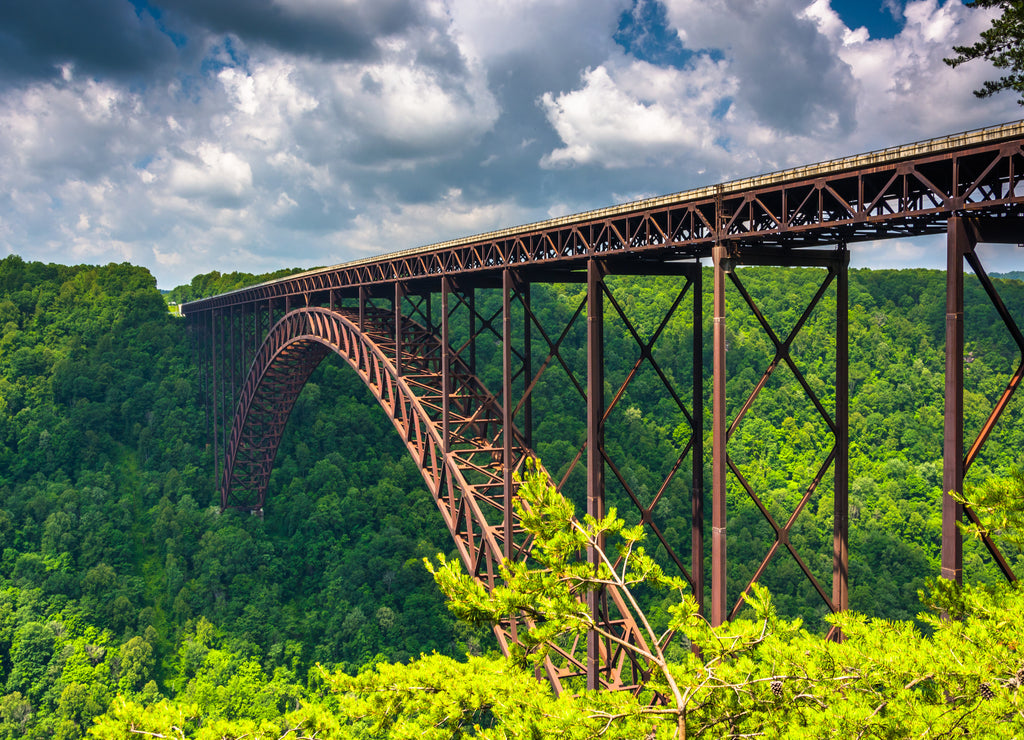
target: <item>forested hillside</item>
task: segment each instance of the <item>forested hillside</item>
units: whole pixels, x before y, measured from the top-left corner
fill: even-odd
[[[303,271],[297,268],[288,268],[257,276],[247,273],[235,272],[222,274],[218,271],[197,275],[186,285],[177,286],[166,293],[167,302],[183,303],[201,298],[232,291],[258,283],[288,276]]]
[[[324,362],[300,397],[278,456],[265,518],[218,512],[198,376],[185,321],[171,316],[148,271],[127,265],[65,267],[7,257],[0,264],[0,737],[81,737],[118,695],[151,707],[163,696],[199,706],[203,714],[231,719],[275,716],[306,690],[323,688],[315,663],[354,672],[380,660],[401,661],[434,651],[457,657],[492,649],[490,634],[455,623],[421,560],[453,547],[402,444],[366,390],[336,357]],[[917,591],[939,565],[944,279],[938,271],[851,272],[851,603],[862,612],[888,618],[912,618],[919,609]],[[779,517],[792,509],[831,443],[787,369],[771,381],[729,446],[732,457]],[[609,442],[638,489],[656,487],[684,437],[649,371],[624,394]],[[968,280],[968,434],[976,430],[1017,362],[1015,350],[974,280]],[[795,323],[822,274],[815,270],[741,269],[741,280],[781,335]],[[579,399],[568,385],[550,381],[535,409],[537,450],[556,474],[580,443]],[[731,414],[773,358],[774,348],[734,293],[730,299],[728,366]],[[835,293],[831,289],[793,345],[794,360],[830,409]],[[730,490],[729,578],[744,583],[770,543],[769,531],[741,489]],[[801,516],[792,538],[827,584],[831,571],[831,486],[826,482]],[[783,614],[800,615],[818,628],[823,610],[789,558],[782,556],[764,578]],[[1018,465],[1024,434],[1019,400],[970,474],[976,482]],[[640,330],[650,336],[664,307],[676,298],[671,280],[616,281],[612,291],[641,315]],[[653,346],[653,353],[678,387],[688,387],[691,325],[680,315]],[[567,321],[580,302],[579,286],[536,286],[533,308],[553,321]],[[170,294],[180,302],[269,277],[211,274]],[[634,354],[609,307],[609,389],[630,367]],[[1024,318],[1024,284],[1005,279],[999,287],[1013,315]],[[973,543],[967,544],[968,573],[993,582],[997,574]],[[669,508],[662,529],[687,537],[688,504]],[[579,346],[566,348],[570,363],[583,357]],[[566,493],[577,496],[578,479],[570,478]],[[703,353],[709,378],[711,345]]]
[[[302,682],[315,661],[359,667],[376,655],[396,661],[434,650],[462,655],[480,638],[455,624],[420,560],[452,546],[437,528],[434,505],[422,495],[419,475],[370,397],[339,365],[324,367],[296,407],[294,433],[283,443],[276,478],[275,515],[264,520],[217,511],[202,399],[185,322],[171,316],[148,271],[133,266],[75,267],[29,263],[10,256],[0,263],[0,535],[3,553],[0,580],[0,737],[77,737],[119,692],[150,697],[206,690],[230,677],[247,683],[248,703],[265,677]]]

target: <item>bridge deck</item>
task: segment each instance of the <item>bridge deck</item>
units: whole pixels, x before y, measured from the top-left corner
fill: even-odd
[[[648,250],[651,260],[707,257],[714,242],[738,245],[794,248],[941,232],[951,213],[1018,205],[1024,198],[1024,155],[1024,120],[652,198],[325,267],[182,305],[185,314],[257,300],[356,286],[539,263],[574,262],[595,253]]]
[[[1024,121],[1011,123],[961,133],[798,167],[669,194],[513,227],[357,260],[307,271],[288,277],[296,278],[318,273],[475,243],[492,241],[528,233],[607,219],[642,211],[700,201],[781,184],[790,184],[815,178],[900,162],[916,158],[946,154],[974,146],[1024,137]]]

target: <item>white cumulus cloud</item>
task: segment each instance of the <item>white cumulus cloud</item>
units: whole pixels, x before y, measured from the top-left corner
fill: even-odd
[[[1012,94],[979,102],[971,92],[999,73],[981,61],[951,70],[940,60],[985,29],[992,13],[966,9],[960,0],[913,0],[903,4],[896,36],[874,39],[866,28],[850,28],[831,0],[382,0],[276,0],[254,7],[244,0],[152,0],[161,20],[147,10],[91,16],[70,0],[52,0],[68,11],[51,22],[97,33],[107,46],[61,46],[62,35],[31,26],[43,44],[36,59],[0,53],[7,66],[0,70],[0,251],[53,262],[137,260],[153,269],[162,288],[189,281],[196,272],[332,264],[373,251],[400,249],[575,211],[1020,118]],[[905,245],[868,252],[882,262],[914,255]]]
[[[641,61],[604,65],[584,72],[582,88],[558,95],[544,93],[541,104],[564,145],[542,158],[542,166],[552,167],[576,164],[597,164],[611,168],[622,168],[646,164],[669,166],[690,157],[696,152],[708,152],[716,148],[717,127],[713,117],[714,108],[735,90],[736,81],[729,77],[724,65],[702,56],[695,65],[685,70],[662,68]]]

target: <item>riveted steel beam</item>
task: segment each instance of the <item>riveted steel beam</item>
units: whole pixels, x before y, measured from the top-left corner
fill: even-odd
[[[951,493],[962,494],[964,473],[963,458],[963,363],[964,341],[964,284],[963,269],[964,255],[974,247],[961,217],[949,218],[947,229],[945,388],[943,472],[941,572],[943,577],[958,583],[962,582],[962,538],[959,525],[963,515],[963,506]]]

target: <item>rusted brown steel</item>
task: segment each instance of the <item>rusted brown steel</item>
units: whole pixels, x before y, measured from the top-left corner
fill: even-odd
[[[1017,228],[1008,234],[1002,233],[1002,229],[990,229],[977,219],[966,219],[956,226],[956,238],[962,239],[963,259],[968,262],[1015,343],[1020,354],[1018,365],[971,446],[962,459],[960,470],[961,484],[971,465],[977,458],[999,419],[1024,379],[1024,336],[986,272],[976,251],[977,243],[983,238],[996,242],[1005,242],[1009,236],[1012,244],[1024,237],[1024,224],[1017,224]],[[1018,581],[1018,577],[990,533],[983,531],[981,538],[990,554],[1006,578],[1012,582]],[[962,382],[963,345],[958,350],[954,345],[951,357],[947,355],[947,362],[955,362],[960,357],[960,373]],[[962,388],[959,401],[961,417],[950,422],[959,426],[960,446],[959,451],[963,450]],[[968,506],[961,505],[961,514],[977,525],[981,523],[975,512]],[[962,557],[962,546],[956,540],[949,545],[954,555]],[[952,457],[957,449],[954,445],[946,454]],[[944,546],[947,538],[944,529]],[[960,323],[966,323],[963,316]],[[955,487],[946,490],[960,490]]]
[[[515,401],[512,394],[512,328],[511,303],[513,288],[510,270],[506,268],[502,273],[502,403],[503,451],[504,459],[511,459],[513,442],[513,416]],[[504,471],[503,490],[503,504],[504,526],[506,531],[512,531],[514,513],[513,508],[514,485],[512,468],[506,466]],[[512,538],[505,538],[505,548],[503,554],[505,558],[512,558],[513,554]]]
[[[394,282],[394,289],[393,307],[394,313],[394,328],[396,348],[395,357],[395,367],[397,375],[402,375],[403,371],[403,318],[402,303],[406,285],[402,282]]]
[[[694,571],[700,574],[702,556],[690,553],[697,567],[692,570],[685,565],[674,543],[667,540],[656,519],[658,505],[679,469],[687,458],[693,459],[690,495],[694,502],[692,507],[699,515],[692,520],[693,540],[702,553],[703,509],[702,414],[693,414],[688,411],[679,391],[674,388],[652,353],[652,348],[690,290],[694,293],[695,327],[700,327],[700,272],[698,264],[686,263],[675,265],[640,265],[620,266],[624,274],[644,274],[683,277],[685,282],[677,297],[662,317],[652,336],[646,339],[641,337],[606,282],[601,288],[603,299],[621,321],[626,334],[632,338],[637,348],[637,359],[606,405],[599,424],[605,425],[642,366],[650,367],[679,409],[682,418],[691,430],[691,434],[651,501],[642,501],[626,480],[623,472],[603,447],[596,451],[634,506],[640,522],[645,524],[672,561],[698,594],[703,592],[703,582],[695,578]],[[525,373],[526,355],[516,355],[524,364],[524,378],[528,381],[522,399],[515,410],[516,414],[527,407],[543,375],[557,368],[563,372],[563,382],[575,388],[585,405],[593,397],[576,377],[574,370],[561,354],[561,346],[589,303],[590,291],[585,295],[556,337],[548,333],[548,328],[532,314],[521,288],[517,293],[527,321],[526,326],[536,329],[538,335],[547,345],[547,354],[532,375]],[[702,385],[699,372],[702,346],[700,331],[694,331],[695,364],[694,403],[702,408]],[[559,485],[564,486],[567,480],[592,452],[585,437],[572,460],[563,466],[565,471]],[[561,282],[579,282],[586,275],[561,274],[546,276]],[[620,514],[631,516],[620,508]]]
[[[523,385],[523,391],[517,411],[521,408],[523,413],[523,420],[522,429],[527,447],[533,450],[533,398],[528,389],[533,378],[533,327],[531,295],[531,282],[526,280],[521,287],[519,293],[523,309],[523,334],[522,369],[521,373]]]
[[[964,471],[965,475],[991,433],[996,423],[1024,378],[1024,336],[1009,312],[984,269],[976,253],[972,250],[965,256],[1015,343],[1020,354],[1020,361],[1004,390],[964,459]]]
[[[693,299],[692,312],[693,339],[692,356],[692,406],[691,485],[691,574],[694,593],[703,612],[705,604],[704,543],[704,442],[703,317],[703,282],[702,271],[698,262],[691,279]]]
[[[441,430],[445,456],[451,453],[451,392],[452,388],[451,379],[452,357],[450,331],[451,308],[450,301],[450,278],[446,277],[442,279],[441,306],[442,313],[441,346],[442,355],[441,386],[442,408],[442,425]],[[360,325],[362,331],[363,322],[361,318]],[[507,455],[505,459],[511,459]]]
[[[536,365],[536,372],[527,369],[532,352],[512,353],[516,362],[522,362],[522,374],[526,385],[523,398],[514,410],[515,416],[528,407],[541,376],[557,367],[564,373],[564,381],[576,388],[585,404],[598,397],[584,389],[575,375],[574,370],[562,355],[560,349],[563,342],[589,304],[591,317],[598,316],[590,296],[602,296],[622,318],[626,330],[633,338],[639,348],[640,362],[648,363],[662,380],[669,395],[675,399],[688,424],[692,427],[695,423],[693,415],[688,414],[678,393],[668,382],[650,353],[652,344],[662,332],[688,290],[699,284],[699,267],[693,264],[679,265],[630,266],[624,269],[629,273],[670,275],[686,277],[687,282],[651,339],[642,340],[616,301],[613,293],[606,284],[597,294],[592,290],[587,293],[568,319],[557,336],[548,333],[548,328],[534,316],[526,298],[527,282],[523,281],[504,294],[514,306],[522,309],[526,327],[536,330],[537,334],[547,345],[547,356]],[[693,583],[696,592],[702,591],[702,583],[694,583],[692,575],[681,562],[654,519],[655,508],[684,458],[700,448],[699,441],[702,435],[699,422],[676,465],[668,474],[653,501],[642,503],[623,478],[622,474],[602,445],[590,446],[585,438],[574,459],[565,466],[564,482],[587,455],[589,470],[601,470],[590,459],[590,451],[596,451],[633,502],[642,522],[646,523],[679,567],[681,574]],[[625,605],[615,596],[609,600],[595,599],[593,605],[601,622],[615,622]],[[599,428],[607,423],[609,415],[622,396],[634,376],[630,372],[599,419]],[[544,275],[544,278],[561,282],[580,282],[587,277],[579,274],[560,273]],[[632,681],[640,681],[647,668],[635,656],[631,659]],[[703,475],[701,458],[697,456],[692,479],[702,487]],[[696,502],[693,507],[702,514],[703,489],[695,489],[690,493]],[[702,523],[698,517],[693,523],[695,544],[700,548]],[[601,372],[592,361],[587,383],[596,383]],[[700,332],[696,331],[695,337],[696,357],[700,357]],[[510,367],[504,367],[503,377],[516,378]],[[593,663],[595,667],[591,672],[592,677],[599,669],[595,666],[608,666],[606,662]],[[606,652],[613,649],[606,641],[601,651]],[[590,321],[592,343],[594,339],[593,327],[594,321]],[[698,307],[695,326],[700,327]],[[537,279],[538,275],[532,272],[528,276]],[[590,429],[591,436],[595,433],[591,422]],[[604,432],[598,430],[597,437],[602,437]],[[699,290],[693,300],[699,301]],[[698,381],[695,392],[700,393]],[[602,680],[609,680],[606,673]]]
[[[702,443],[700,432],[703,417],[688,411],[682,399],[652,354],[653,346],[661,336],[689,290],[699,293],[693,286],[699,285],[700,266],[687,266],[681,271],[687,278],[687,282],[667,310],[649,339],[643,339],[612,292],[607,287],[603,288],[604,295],[639,349],[638,357],[604,411],[602,421],[606,423],[611,413],[620,402],[642,366],[649,365],[658,377],[668,395],[675,403],[691,431],[690,437],[679,452],[675,462],[652,499],[645,504],[628,483],[623,473],[606,451],[601,451],[604,461],[640,514],[640,520],[652,533],[692,588],[699,601],[703,602],[702,545],[699,558],[695,549],[691,553],[691,564],[689,568],[682,562],[674,544],[668,541],[654,519],[654,510],[662,499],[679,469],[688,458],[697,463],[692,465],[691,500],[694,511],[692,520],[693,540],[699,541],[703,530],[702,511],[703,506]],[[700,370],[702,359],[697,353],[702,345],[698,330],[694,335],[694,369]],[[700,327],[700,306],[695,301],[693,326]],[[695,408],[702,407],[702,398],[698,398],[695,389],[693,402]],[[703,384],[696,382],[693,387],[698,388]]]
[[[711,576],[711,611],[710,618],[712,626],[720,626],[727,618],[727,554],[726,550],[727,458],[726,448],[727,438],[726,373],[726,314],[725,281],[729,258],[727,248],[718,244],[713,251],[714,280],[713,291],[713,377],[712,400],[713,411],[712,428],[712,539]]]
[[[214,460],[214,470],[215,480],[220,477],[222,459],[220,457],[222,450],[220,443],[222,439],[221,426],[224,415],[223,404],[225,400],[223,389],[220,385],[223,381],[223,374],[220,370],[220,359],[218,349],[222,347],[222,336],[218,336],[218,329],[221,323],[219,312],[210,312],[211,328],[211,363],[213,370],[213,385],[215,389],[214,406],[214,446],[213,450]]]
[[[836,412],[834,416],[828,412],[809,385],[791,356],[790,347],[830,285],[845,273],[848,256],[844,247],[833,253],[800,252],[788,258],[787,264],[824,264],[828,266],[826,277],[784,340],[780,339],[746,290],[735,272],[729,274],[731,281],[775,347],[775,356],[734,417],[725,434],[726,443],[736,430],[779,365],[787,365],[835,439],[833,446],[786,522],[781,526],[725,450],[725,463],[774,531],[775,540],[729,612],[729,619],[737,614],[743,603],[743,596],[761,577],[779,550],[785,549],[801,569],[805,577],[832,612],[842,609],[842,604],[828,593],[789,539],[791,529],[819,486],[829,468],[836,462],[832,477],[838,481],[840,475],[846,475],[847,435],[839,429],[846,424],[847,386],[843,379],[845,367],[839,369],[838,364],[846,349],[837,352]],[[845,527],[845,501],[841,510],[837,501],[834,542],[833,593],[845,597],[845,581],[834,577],[844,572],[849,564],[842,559],[847,547]],[[846,484],[845,477],[837,487],[841,496]],[[844,341],[842,334],[837,332],[837,346]]]
[[[592,259],[587,262],[587,406],[587,515],[597,520],[603,519],[605,510],[604,446],[604,323],[602,271],[597,261]],[[600,638],[592,629],[587,635],[587,690],[596,690],[600,684],[599,657],[601,651]],[[587,592],[587,606],[594,623],[600,623],[602,602],[607,597],[602,588]],[[605,548],[602,540],[588,548],[587,561],[596,571],[600,564],[600,552]]]
[[[836,450],[834,478],[833,535],[833,565],[832,602],[835,609],[846,610],[849,606],[849,549],[848,532],[849,510],[849,404],[848,277],[849,253],[845,244],[840,244],[837,262],[836,319],[835,442]]]
[[[962,538],[959,525],[963,515],[963,506],[950,493],[962,494],[964,474],[963,457],[963,364],[964,342],[964,284],[963,271],[964,253],[972,248],[962,217],[949,218],[947,229],[946,308],[946,342],[942,520],[941,571],[943,577],[958,583],[962,582]]]

